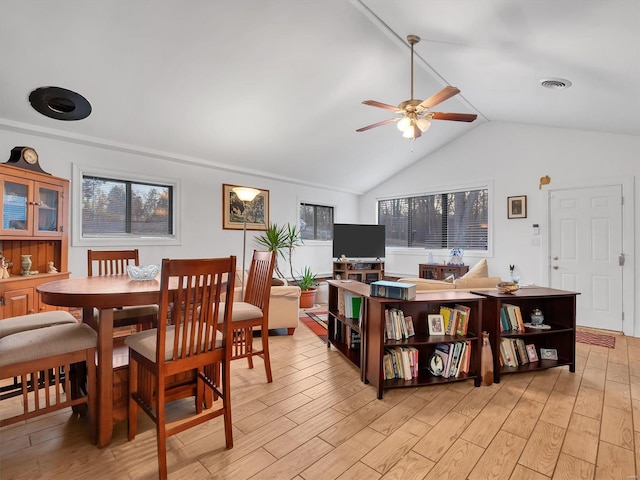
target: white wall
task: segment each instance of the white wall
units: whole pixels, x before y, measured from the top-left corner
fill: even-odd
[[[565,186],[587,186],[604,183],[607,179],[623,180],[627,184],[624,190],[626,209],[634,209],[634,216],[629,218],[626,226],[629,231],[630,244],[625,247],[629,277],[633,280],[638,269],[634,254],[640,247],[638,231],[640,210],[640,198],[634,195],[634,180],[640,173],[640,137],[490,122],[473,130],[463,137],[426,158],[418,160],[414,165],[361,197],[361,222],[372,223],[376,221],[376,200],[390,196],[425,193],[487,182],[492,188],[492,249],[487,255],[490,275],[508,277],[508,264],[514,264],[522,282],[548,285],[548,265],[545,244],[548,235],[547,222],[547,189]],[[386,272],[406,276],[418,276],[417,264],[426,262],[427,254],[425,250],[414,251],[387,248]],[[507,196],[526,195],[528,202],[527,219],[507,219]],[[634,290],[624,293],[630,304],[626,312],[634,311],[634,299],[639,298],[638,281]],[[540,225],[541,246],[532,245],[534,238],[532,226],[535,222]],[[467,253],[464,262],[473,265],[480,257]],[[539,187],[539,179],[546,175],[551,178],[551,185]],[[636,335],[640,335],[637,316],[634,320]],[[442,251],[436,259],[442,261],[445,257]],[[416,141],[429,141],[427,135]]]
[[[8,160],[11,148],[20,145],[32,146],[38,152],[42,168],[52,175],[72,179],[73,163],[86,167],[132,172],[180,180],[181,191],[178,215],[180,221],[179,232],[181,243],[176,246],[138,246],[142,263],[158,263],[165,257],[194,257],[237,255],[239,264],[242,260],[242,230],[222,230],[222,183],[256,187],[270,191],[270,221],[280,224],[292,223],[297,224],[299,218],[298,203],[304,202],[335,206],[341,214],[340,221],[356,222],[358,211],[358,197],[353,194],[331,191],[321,188],[243,174],[199,165],[197,160],[188,165],[144,153],[126,152],[115,149],[55,139],[23,132],[0,130],[0,152],[4,151]],[[306,264],[319,275],[331,275],[331,242],[308,242],[294,252],[294,271],[299,273]],[[71,246],[69,252],[69,268],[73,276],[86,276],[86,252],[88,247]],[[247,231],[247,259],[256,246],[252,239],[260,232]],[[122,245],[113,244],[109,246],[122,249]],[[72,194],[72,208],[77,200]],[[281,268],[285,273],[289,268]],[[225,159],[213,159],[221,162]]]

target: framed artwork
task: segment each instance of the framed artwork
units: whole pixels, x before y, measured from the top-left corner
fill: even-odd
[[[522,218],[526,218],[527,214],[526,195],[520,196],[514,196],[508,197],[508,219]]]
[[[223,229],[243,230],[244,216],[246,213],[246,230],[266,230],[269,223],[269,191],[261,189],[259,194],[250,202],[245,206],[244,202],[240,200],[232,189],[240,185],[223,184],[223,189],[222,193],[223,197],[222,205],[223,213]]]
[[[428,326],[430,335],[445,335],[444,322],[442,314],[428,314]]]

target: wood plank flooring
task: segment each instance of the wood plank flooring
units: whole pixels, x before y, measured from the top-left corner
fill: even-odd
[[[301,323],[294,336],[270,336],[274,383],[266,384],[262,362],[250,371],[242,360],[232,363],[232,408],[234,423],[234,448],[226,451],[221,417],[168,439],[169,478],[174,479],[286,479],[307,480],[356,479],[585,480],[627,480],[637,478],[640,461],[640,338],[616,337],[616,349],[577,344],[577,369],[572,375],[566,367],[502,377],[502,383],[474,389],[472,381],[429,387],[385,391],[384,398],[378,401],[373,387],[361,383],[353,366]],[[157,479],[155,427],[142,414],[137,437],[129,443],[126,438],[126,421],[116,425],[112,444],[101,450],[89,444],[86,422],[65,410],[0,430],[0,479]],[[19,398],[0,402],[0,412],[15,405]],[[191,408],[192,402],[183,402],[172,408]]]

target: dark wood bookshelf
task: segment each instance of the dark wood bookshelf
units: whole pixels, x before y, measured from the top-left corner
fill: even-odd
[[[492,348],[494,367],[494,382],[499,383],[501,374],[528,372],[568,365],[571,372],[575,372],[576,297],[579,293],[543,287],[525,287],[509,294],[503,293],[497,290],[486,290],[475,292],[485,297],[482,320],[482,329],[489,332],[490,342]],[[540,348],[553,348],[557,350],[558,360],[543,360],[514,367],[500,366],[500,342],[502,337],[509,338],[522,338],[526,344],[534,344],[540,358]],[[542,310],[545,318],[544,323],[552,328],[546,330],[529,328],[525,328],[524,332],[513,330],[500,331],[500,310],[504,304],[511,304],[519,307],[525,324],[529,322],[530,312],[537,308]]]

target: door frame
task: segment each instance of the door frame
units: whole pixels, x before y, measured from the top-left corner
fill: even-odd
[[[551,234],[549,229],[550,223],[549,203],[551,194],[555,191],[592,188],[621,185],[623,201],[622,210],[622,245],[625,256],[625,266],[622,270],[623,300],[623,333],[628,336],[640,337],[640,322],[636,319],[635,306],[635,248],[634,235],[635,227],[634,223],[635,213],[635,184],[634,177],[615,177],[594,179],[568,180],[564,179],[548,187],[546,195],[540,195],[540,209],[546,226],[547,234],[542,236],[542,243],[540,263],[541,267],[540,278],[544,280],[547,286],[551,284],[551,257],[549,249]]]

